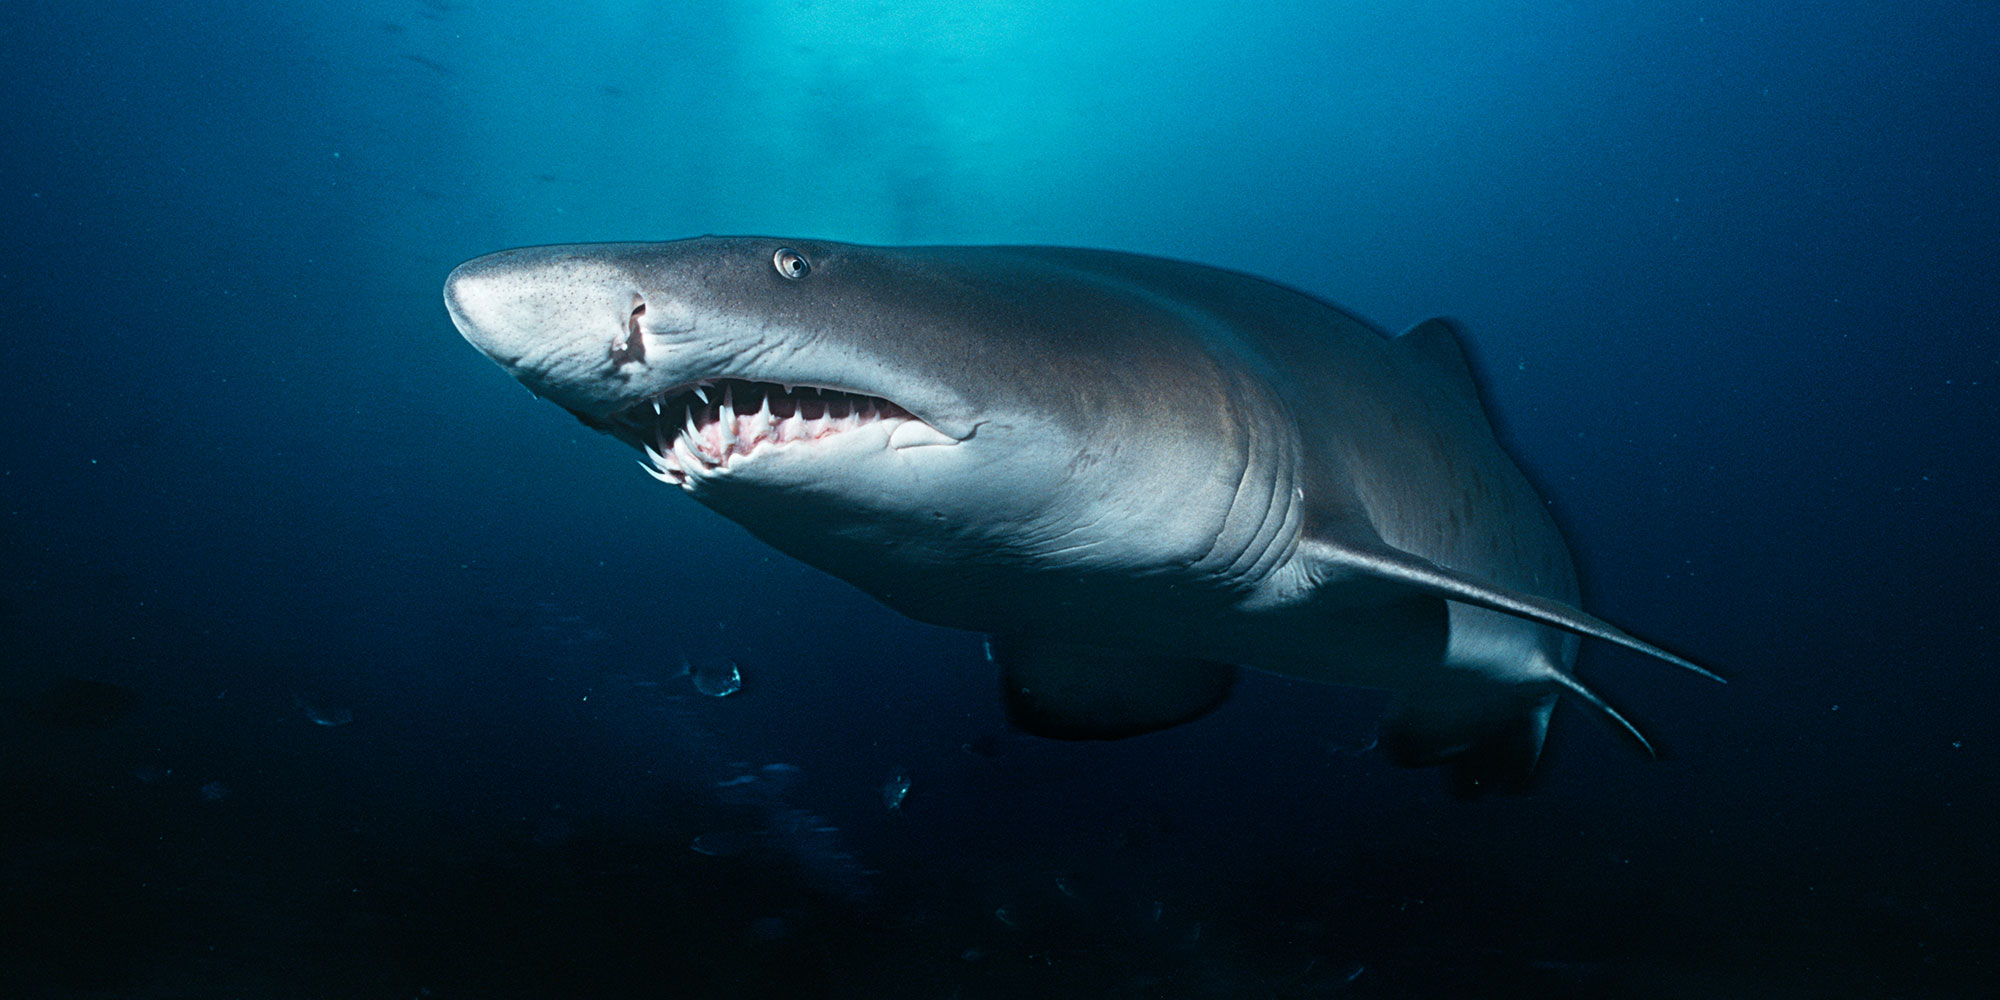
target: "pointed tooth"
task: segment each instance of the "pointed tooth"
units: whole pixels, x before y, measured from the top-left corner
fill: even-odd
[[[704,459],[697,456],[693,451],[688,438],[681,437],[675,439],[672,450],[674,455],[685,469],[692,470],[702,467],[708,464]]]
[[[701,383],[697,383],[693,389],[695,395],[705,406],[709,401],[706,392],[705,386]]]
[[[663,411],[662,402],[659,397],[654,397],[651,401],[652,407],[656,417],[660,416]]]
[[[768,393],[762,395],[758,409],[752,418],[751,427],[752,441],[774,439],[773,417],[770,405],[770,397]]]
[[[734,448],[737,441],[736,422],[736,411],[734,403],[732,387],[724,386],[720,408],[720,426],[722,446],[725,452]]]
[[[673,448],[663,443],[659,449],[649,446],[645,448],[651,463],[651,467],[659,472],[679,477],[676,482],[685,478],[686,470]]]
[[[700,433],[694,418],[693,407],[685,411],[681,437],[690,441],[700,440]]]
[[[680,462],[674,462],[673,456],[662,456],[662,462],[653,466],[642,461],[637,467],[646,469],[646,474],[671,486],[679,486],[688,480],[688,475],[680,469]]]

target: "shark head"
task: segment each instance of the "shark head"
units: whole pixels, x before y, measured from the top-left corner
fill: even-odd
[[[1211,400],[1232,390],[1202,358],[1137,344],[1107,365],[1105,345],[1045,319],[1066,292],[1041,280],[1035,264],[996,247],[983,256],[764,238],[701,238],[664,243],[557,246],[512,250],[470,260],[451,273],[444,298],[464,337],[540,397],[643,452],[646,469],[798,558],[836,573],[919,618],[976,626],[961,613],[925,612],[926,575],[949,565],[956,585],[997,593],[1019,584],[1009,573],[1100,570],[1124,579],[1217,557],[1242,480],[1244,443],[1233,427],[1172,405],[1176,391]],[[1199,453],[1200,464],[1161,462],[1158,446]],[[1103,302],[1080,298],[1074,309],[1083,330]]]
[[[876,328],[851,317],[857,286],[854,254],[830,253],[824,244],[749,239],[701,239],[662,244],[605,244],[524,248],[479,257],[456,268],[447,281],[446,304],[461,334],[539,396],[557,403],[591,426],[637,445],[672,444],[678,428],[656,419],[672,403],[698,427],[685,443],[692,461],[670,475],[686,485],[753,467],[770,476],[777,456],[832,455],[823,449],[780,447],[866,441],[880,451],[957,444],[976,431],[972,405],[949,392],[937,369],[948,371],[957,360],[948,345],[922,343],[921,329],[891,350],[866,336]],[[810,435],[797,425],[740,437],[720,418],[725,404],[744,425],[761,409],[777,424],[799,418],[820,423]],[[922,418],[882,394],[895,393],[931,416]],[[880,433],[840,437],[868,427]]]

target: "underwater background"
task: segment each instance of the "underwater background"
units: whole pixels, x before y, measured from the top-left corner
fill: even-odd
[[[0,17],[0,997],[320,997],[1979,997],[1997,989],[2000,629],[2000,7],[1987,3],[892,2],[887,0],[208,2],[11,0]],[[443,276],[463,258],[524,243],[673,239],[715,231],[892,243],[1054,242],[1170,255],[1257,273],[1338,302],[1392,331],[1439,313],[1462,320],[1497,424],[1566,527],[1593,612],[1727,674],[1724,688],[1595,642],[1578,669],[1669,750],[1656,763],[1566,699],[1534,793],[1455,802],[1436,772],[1395,770],[1371,746],[1384,695],[1250,675],[1227,707],[1193,725],[1115,744],[1057,744],[1008,731],[979,636],[919,626],[767,547],[634,468],[629,451],[530,396],[458,337],[439,301]]]

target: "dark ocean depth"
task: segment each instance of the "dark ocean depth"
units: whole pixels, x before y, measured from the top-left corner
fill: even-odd
[[[205,998],[1919,998],[1999,996],[2000,675],[2000,9],[1989,3],[1307,3],[838,0],[213,2],[16,0],[0,6],[0,992],[0,998]],[[1601,643],[1585,643],[1578,671],[1661,743],[1657,762],[1566,698],[1533,792],[1456,801],[1436,771],[1393,768],[1373,744],[1386,695],[1254,674],[1209,718],[1112,744],[1051,742],[1009,730],[981,636],[916,625],[642,474],[629,450],[535,398],[461,339],[439,299],[446,273],[470,256],[531,244],[747,232],[883,244],[1045,243],[1156,253],[1256,273],[1337,302],[1393,332],[1440,314],[1462,322],[1496,424],[1565,527],[1592,612],[1726,674],[1721,687]]]

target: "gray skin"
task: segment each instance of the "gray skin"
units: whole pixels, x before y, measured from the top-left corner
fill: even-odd
[[[449,276],[445,302],[462,335],[535,393],[633,446],[669,450],[652,408],[703,380],[732,379],[833,389],[891,400],[912,418],[770,448],[666,478],[784,552],[845,580],[916,620],[995,634],[1015,721],[1046,735],[1079,738],[1126,736],[1193,719],[1226,698],[1234,664],[1316,681],[1389,689],[1401,694],[1382,735],[1398,764],[1450,764],[1461,789],[1520,784],[1533,768],[1556,693],[1570,690],[1625,724],[1569,675],[1581,633],[1700,670],[1579,611],[1570,553],[1541,500],[1495,439],[1451,327],[1434,320],[1394,339],[1341,310],[1290,289],[1233,272],[1133,254],[1047,247],[871,247],[807,240],[713,237],[662,243],[533,247],[476,258]]]

